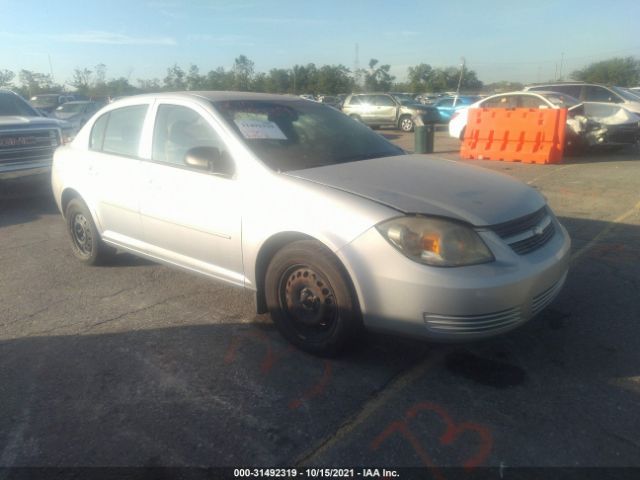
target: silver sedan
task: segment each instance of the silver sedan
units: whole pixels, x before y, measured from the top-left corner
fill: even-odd
[[[89,265],[107,261],[116,248],[255,291],[258,313],[268,312],[285,338],[306,351],[325,354],[338,352],[365,327],[413,336],[443,340],[483,338],[513,329],[539,313],[559,293],[567,275],[570,237],[537,191],[509,177],[460,163],[407,154],[362,124],[329,107],[290,96],[223,92],[188,92],[130,97],[104,107],[82,128],[73,142],[56,150],[52,175],[53,193],[66,222],[75,256]]]

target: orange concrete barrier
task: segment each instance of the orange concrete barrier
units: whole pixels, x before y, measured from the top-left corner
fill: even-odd
[[[469,109],[464,139],[460,151],[461,158],[472,159],[484,159],[514,161],[520,161],[528,163],[561,163],[564,150],[567,109],[528,109],[524,108],[510,109],[496,108],[484,109]]]

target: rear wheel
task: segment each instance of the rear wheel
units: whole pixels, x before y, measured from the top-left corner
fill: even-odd
[[[73,198],[66,207],[65,216],[67,224],[67,229],[71,239],[73,255],[82,262],[91,265],[96,265],[104,262],[116,250],[104,244],[100,238],[99,233],[92,218],[90,211],[84,202],[77,198]]]
[[[314,354],[333,355],[342,350],[355,335],[361,325],[359,309],[348,278],[341,264],[333,254],[318,242],[310,240],[295,241],[281,249],[272,259],[267,270],[265,281],[265,295],[272,319],[283,336],[292,343],[301,349]]]

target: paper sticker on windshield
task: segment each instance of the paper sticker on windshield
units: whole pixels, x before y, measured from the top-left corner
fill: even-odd
[[[287,138],[277,125],[274,122],[262,120],[234,120],[244,138],[249,139],[269,139],[286,140]]]

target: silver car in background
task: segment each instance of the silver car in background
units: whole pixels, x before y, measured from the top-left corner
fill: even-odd
[[[512,330],[540,312],[559,293],[567,274],[570,239],[539,192],[507,176],[455,162],[407,154],[359,122],[330,107],[291,96],[224,92],[187,92],[130,97],[105,107],[82,128],[72,144],[56,150],[52,179],[54,196],[65,219],[75,257],[90,265],[106,261],[116,248],[255,291],[258,313],[269,312],[279,330],[289,341],[309,352],[327,354],[339,351],[365,327],[431,339],[464,340],[489,336]]]

